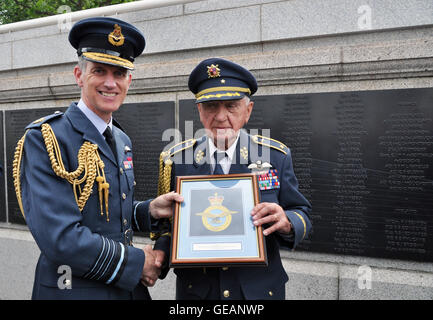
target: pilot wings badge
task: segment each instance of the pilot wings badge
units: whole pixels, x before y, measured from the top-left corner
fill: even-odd
[[[222,205],[224,198],[223,196],[219,196],[216,192],[214,196],[210,196],[208,199],[211,205],[202,212],[195,214],[202,217],[202,222],[205,228],[209,230],[214,232],[218,232],[222,231],[226,229],[230,226],[232,219],[231,215],[237,213],[237,211],[232,211]]]

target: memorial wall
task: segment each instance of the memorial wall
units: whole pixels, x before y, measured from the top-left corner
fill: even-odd
[[[251,118],[246,128],[252,133],[263,133],[257,128],[268,129],[271,137],[284,143],[291,149],[295,173],[299,181],[300,190],[313,204],[313,232],[310,238],[299,246],[298,250],[328,253],[424,261],[433,261],[433,200],[431,196],[433,191],[433,89],[403,89],[396,90],[322,93],[264,96],[253,97],[254,106]],[[202,127],[193,100],[180,101],[180,130],[185,121],[193,121],[194,131]]]
[[[253,99],[255,106],[247,130],[280,140],[290,148],[300,189],[312,203],[313,233],[293,252],[281,250],[283,265],[290,279],[285,291],[287,299],[433,299],[433,211],[432,207],[433,105],[433,2],[429,0],[386,0],[382,1],[344,0],[202,0],[185,2],[148,9],[103,13],[132,23],[145,33],[146,50],[134,63],[133,81],[123,106],[114,115],[132,140],[137,200],[155,196],[158,176],[159,152],[176,141],[194,136],[201,127],[192,95],[187,86],[189,73],[203,58],[218,57],[229,59],[249,69],[257,78],[259,89]],[[59,16],[57,22],[49,18],[17,25],[0,25],[0,142],[0,250],[3,258],[0,262],[0,299],[30,298],[38,250],[18,208],[12,181],[12,161],[15,147],[27,124],[54,111],[63,110],[81,95],[72,72],[76,62],[76,52],[68,43],[68,29],[87,11]],[[151,295],[157,299],[174,299],[174,275],[171,279],[157,283]],[[372,286],[360,286],[360,270],[370,270]],[[136,246],[151,242],[147,237],[135,237]]]
[[[371,91],[362,91],[259,96],[253,97],[254,105],[252,116],[246,128],[251,133],[265,134],[284,143],[291,149],[295,173],[299,181],[300,190],[313,204],[312,220],[314,229],[311,237],[299,246],[298,250],[315,252],[433,262],[433,200],[431,196],[433,189],[433,88]],[[163,139],[164,131],[175,127],[175,102],[170,102],[126,103],[115,113],[115,117],[133,142],[136,199],[146,199],[156,196],[159,153],[175,138]],[[9,173],[17,140],[23,135],[25,126],[32,121],[57,110],[66,110],[57,108],[5,111],[6,152]],[[194,100],[180,100],[179,105],[179,129],[184,139],[189,138],[202,128]],[[8,175],[8,222],[24,224],[17,204],[11,174]],[[6,221],[5,210],[1,210],[1,221]],[[3,199],[0,206],[7,205]]]

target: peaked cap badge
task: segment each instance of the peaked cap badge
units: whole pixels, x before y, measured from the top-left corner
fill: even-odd
[[[121,32],[121,27],[117,24],[114,25],[114,29],[108,36],[108,40],[112,45],[117,46],[122,46],[124,43],[125,38]]]
[[[222,71],[218,68],[218,64],[216,65],[212,64],[211,66],[207,66],[208,71],[207,69],[208,76],[209,78],[213,78],[220,77],[220,71]]]

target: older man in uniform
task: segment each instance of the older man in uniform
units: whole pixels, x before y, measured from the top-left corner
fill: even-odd
[[[298,183],[294,173],[290,150],[283,144],[275,140],[260,136],[249,136],[242,128],[249,120],[254,105],[250,98],[257,90],[256,79],[248,70],[230,61],[218,58],[203,60],[191,73],[189,79],[189,88],[195,95],[201,122],[206,130],[206,135],[200,139],[185,142],[168,150],[162,154],[162,159],[171,169],[171,188],[174,189],[174,176],[244,173],[251,173],[251,167],[262,167],[261,177],[259,185],[261,202],[252,209],[252,218],[256,226],[264,226],[268,263],[267,267],[258,266],[191,268],[176,268],[174,271],[177,276],[176,287],[176,299],[285,299],[285,283],[289,280],[282,265],[279,251],[280,245],[292,249],[309,235],[311,227],[309,216],[311,205],[298,190]],[[161,243],[165,243],[168,257],[169,235],[161,236]],[[188,153],[192,151],[193,164],[187,163]]]
[[[118,19],[101,17],[81,20],[74,25],[69,34],[69,41],[78,52],[79,62],[74,71],[76,81],[81,90],[81,100],[77,103],[72,103],[64,114],[59,112],[37,120],[26,127],[26,133],[18,143],[14,164],[14,178],[18,200],[27,224],[41,251],[35,274],[33,299],[150,299],[146,286],[152,286],[159,275],[164,253],[146,246],[143,250],[132,246],[132,230],[151,231],[159,218],[169,218],[172,214],[173,201],[183,201],[179,194],[171,193],[152,200],[138,202],[133,199],[135,184],[133,168],[133,148],[130,140],[111,115],[123,102],[130,85],[134,58],[141,54],[145,45],[145,40],[141,32],[133,26]]]

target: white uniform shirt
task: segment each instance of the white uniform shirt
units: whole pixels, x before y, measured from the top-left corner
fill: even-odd
[[[110,121],[108,124],[95,113],[90,109],[87,106],[81,98],[80,100],[77,105],[77,106],[86,116],[101,134],[102,136],[108,125],[112,131],[112,118],[111,116]],[[106,138],[103,135],[104,139]]]
[[[210,138],[208,139],[209,143],[209,151],[210,161],[212,169],[212,173],[213,172],[215,168],[216,162],[215,163],[214,153],[218,151],[221,152],[226,152],[226,157],[221,160],[220,159],[219,165],[220,164],[224,174],[228,174],[230,170],[231,162],[232,164],[234,154],[239,137],[240,133],[239,131],[237,137],[235,141],[227,150],[223,150],[217,149],[213,142],[214,141]]]

